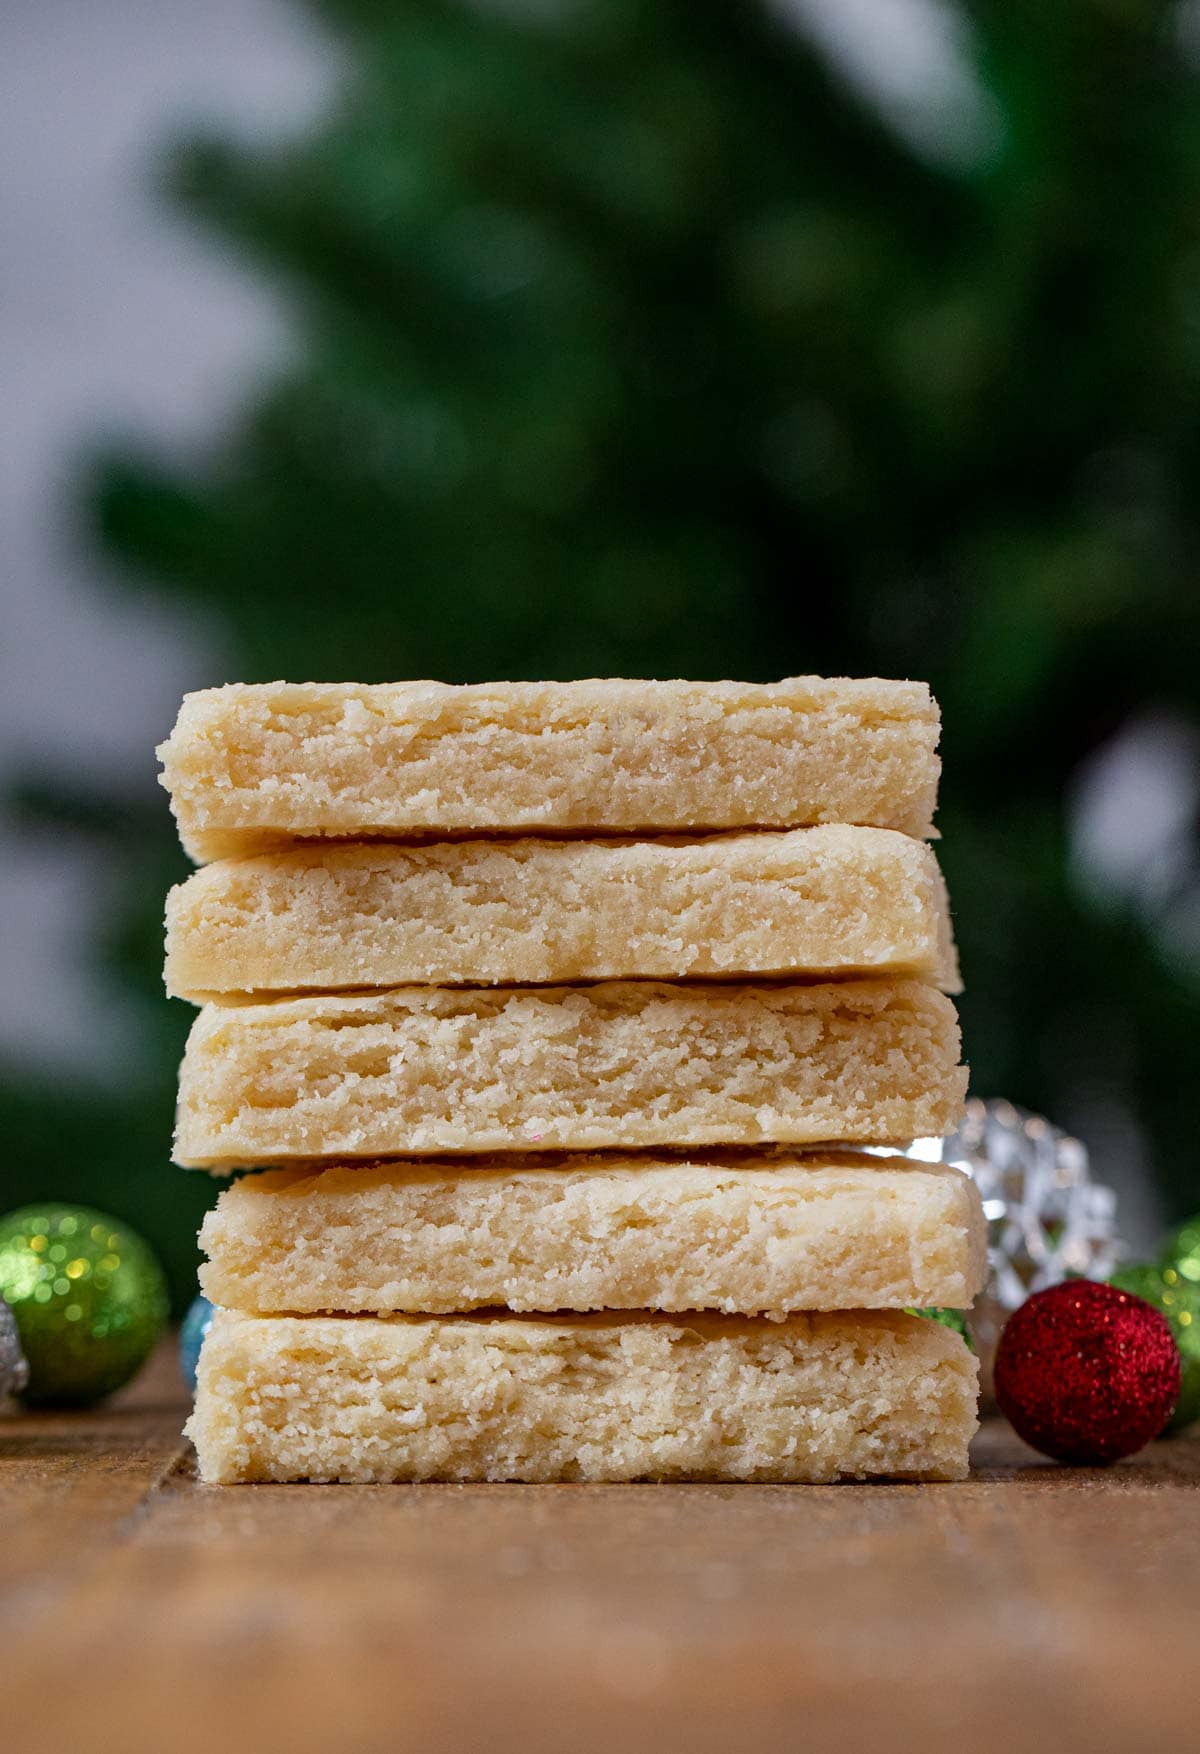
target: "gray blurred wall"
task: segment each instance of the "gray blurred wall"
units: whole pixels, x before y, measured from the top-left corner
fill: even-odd
[[[0,792],[18,772],[49,768],[97,771],[127,794],[155,790],[153,746],[168,730],[182,690],[210,679],[217,635],[113,586],[75,524],[74,473],[88,442],[123,428],[168,447],[201,447],[241,396],[246,373],[258,374],[287,343],[285,317],[262,286],[171,217],[154,184],[162,149],[179,131],[199,121],[247,134],[299,125],[320,105],[337,71],[332,45],[316,38],[301,8],[276,0],[5,0],[0,7],[0,772]],[[103,1073],[130,1047],[127,1024],[86,968],[86,946],[103,901],[105,873],[54,836],[18,835],[0,818],[0,1052]]]

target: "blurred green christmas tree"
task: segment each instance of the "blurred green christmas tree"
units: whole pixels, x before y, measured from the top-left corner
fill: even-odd
[[[786,18],[743,0],[576,0],[524,9],[441,0],[323,0],[313,8],[343,40],[350,68],[335,113],[306,138],[267,150],[194,142],[172,167],[176,196],[291,288],[302,346],[292,368],[254,393],[220,454],[195,473],[126,454],[102,462],[94,497],[106,542],[136,575],[221,614],[239,678],[473,679],[596,673],[765,677],[807,671],[928,676],[945,708],[944,851],[970,990],[962,1010],[976,1090],[1005,1093],[1073,1125],[1089,1090],[1106,1089],[1139,1114],[1172,1206],[1198,1203],[1190,1109],[1196,1062],[1197,970],[1169,960],[1151,922],[1085,905],[1068,880],[1064,798],[1079,761],[1147,703],[1198,719],[1196,561],[1200,491],[1200,79],[1179,41],[1180,6],[1099,0],[961,6],[992,131],[977,152],[951,160],[913,151]],[[181,868],[165,810],[114,837],[128,873],[126,916],[110,950],[154,1014],[149,1066],[109,1103],[13,1088],[15,1192],[103,1197],[108,1173],[185,1278],[193,1214],[210,1191],[165,1170],[173,1072],[188,1015],[157,998],[161,890]]]

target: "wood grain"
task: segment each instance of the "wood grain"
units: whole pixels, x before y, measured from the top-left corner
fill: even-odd
[[[841,1749],[1116,1751],[1192,1745],[1200,1606],[1200,1439],[1176,1439],[1110,1471],[1063,1470],[1039,1461],[1000,1425],[981,1433],[974,1479],[952,1486],[730,1487],[200,1487],[179,1432],[184,1410],[165,1355],[126,1399],[94,1414],[20,1415],[0,1423],[0,1639],[5,1717],[23,1754],[80,1747],[102,1754],[339,1750],[360,1754],[567,1754]]]

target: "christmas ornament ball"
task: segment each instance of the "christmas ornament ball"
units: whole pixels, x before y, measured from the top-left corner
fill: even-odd
[[[179,1338],[179,1353],[181,1374],[190,1393],[195,1394],[197,1383],[197,1373],[200,1351],[214,1315],[214,1305],[202,1294],[198,1294],[188,1309],[181,1326]]]
[[[11,1305],[28,1367],[28,1381],[21,1395],[28,1403],[82,1405],[101,1399],[132,1379],[164,1329],[168,1313],[168,1294],[162,1271],[147,1244],[124,1223],[92,1208],[65,1204],[40,1204],[24,1207],[0,1218],[0,1294]]]
[[[958,1333],[964,1340],[970,1349],[975,1350],[965,1311],[950,1308],[929,1306],[931,1307],[910,1307],[906,1312],[947,1327]]]
[[[1113,1285],[1075,1279],[1033,1294],[1008,1320],[1001,1335],[995,1363],[995,1393],[998,1404],[1021,1437],[1038,1450],[1061,1461],[1090,1465],[1112,1462],[1137,1451],[1161,1433],[1177,1402],[1181,1380],[1180,1355],[1165,1316],[1145,1301]]]
[[[1168,1322],[1180,1353],[1181,1367],[1181,1387],[1176,1407],[1165,1429],[1171,1435],[1182,1431],[1200,1419],[1200,1284],[1182,1278],[1177,1268],[1169,1263],[1165,1265],[1143,1264],[1125,1266],[1112,1275],[1111,1283],[1145,1300],[1161,1312]]]
[[[1200,1289],[1200,1214],[1180,1226],[1169,1236],[1160,1256],[1160,1265],[1174,1269],[1181,1280]]]
[[[21,1349],[15,1318],[11,1309],[4,1299],[0,1297],[0,1404],[23,1388],[28,1380],[28,1368]]]

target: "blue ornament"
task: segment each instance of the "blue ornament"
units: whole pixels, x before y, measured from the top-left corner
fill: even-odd
[[[179,1353],[181,1373],[188,1389],[194,1396],[196,1389],[197,1369],[201,1346],[213,1319],[214,1307],[210,1301],[201,1294],[196,1297],[187,1312],[181,1327],[179,1339]]]

